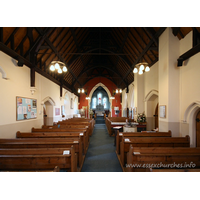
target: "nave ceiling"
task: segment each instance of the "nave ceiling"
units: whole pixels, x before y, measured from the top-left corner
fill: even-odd
[[[34,86],[34,72],[37,72],[70,91],[76,94],[78,89],[86,84],[90,80],[96,77],[105,77],[112,81],[117,87],[124,89],[134,81],[133,67],[139,62],[147,62],[150,67],[158,61],[159,36],[165,31],[166,27],[0,27],[0,50],[1,50],[14,58],[18,61],[17,67],[22,67],[24,64],[31,68],[31,86]],[[192,30],[196,36],[196,44],[199,43],[200,28],[184,27],[173,27],[171,30],[176,37],[180,40],[186,36]],[[68,70],[65,74],[60,74],[50,71],[49,67],[51,62],[56,60],[64,62],[66,65]]]

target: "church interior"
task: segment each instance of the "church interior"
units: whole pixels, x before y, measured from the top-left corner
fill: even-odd
[[[200,70],[199,65],[200,53],[200,27],[195,27],[0,27],[0,172],[36,172],[65,172],[73,180],[73,173],[66,172],[98,172],[128,172],[115,174],[129,174],[132,179],[139,174],[158,174],[162,172],[181,174],[185,172],[200,172],[200,91],[198,86]],[[79,175],[75,175],[77,181]],[[84,184],[83,179],[79,182]]]

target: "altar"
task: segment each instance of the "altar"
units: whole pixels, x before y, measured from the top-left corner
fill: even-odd
[[[104,116],[105,111],[104,110],[104,106],[100,104],[96,106],[95,113],[97,116]]]

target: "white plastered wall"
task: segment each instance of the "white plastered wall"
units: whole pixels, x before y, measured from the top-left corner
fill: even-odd
[[[189,135],[190,137],[191,145],[192,147],[196,146],[196,115],[200,108],[200,89],[199,91],[200,80],[199,76],[200,72],[200,66],[199,62],[200,58],[200,53],[198,53],[187,60],[183,62],[183,66],[180,69],[180,100],[181,98],[180,105],[180,120],[181,118],[180,128],[181,136],[184,136]],[[180,41],[180,54],[182,54],[192,48],[192,32],[190,32],[184,39]]]
[[[145,100],[144,98],[145,109],[145,113],[147,121],[147,130],[151,130],[155,128],[155,120],[154,116],[156,107],[158,103],[159,92],[158,91],[158,62],[151,66],[151,67],[149,72],[145,72],[144,75],[144,92]]]
[[[163,46],[167,45],[165,40],[161,41],[160,51],[162,51],[162,54],[160,54],[159,61],[151,67],[151,71],[143,74],[144,78],[143,82],[144,86],[144,101],[145,102],[139,101],[138,94],[140,90],[138,86],[139,82],[137,78],[138,78],[139,74],[135,76],[135,81],[131,84],[134,84],[134,105],[141,108],[143,105],[145,108],[145,112],[147,116],[151,113],[155,111],[154,108],[159,102],[159,105],[167,105],[172,104],[172,100],[170,95],[172,95],[170,87],[172,88],[172,92],[177,91],[178,95],[176,99],[174,104],[175,108],[173,112],[173,106],[170,106],[171,115],[168,120],[168,112],[166,119],[159,119],[160,121],[168,123],[172,123],[174,122],[179,124],[179,130],[180,134],[175,136],[183,136],[190,135],[191,146],[196,146],[196,126],[195,119],[196,115],[200,108],[200,92],[199,88],[200,82],[199,76],[200,72],[199,62],[200,58],[200,53],[193,56],[184,62],[182,67],[176,69],[175,74],[179,70],[178,74],[174,77],[174,73],[170,74],[171,77],[167,77],[165,73],[168,73],[168,65],[175,66],[177,62],[178,57],[192,48],[192,32],[190,32],[185,38],[178,41],[174,38],[176,43],[176,56],[171,55],[169,60],[168,58],[170,49],[174,46],[172,45],[167,49]],[[148,99],[154,102],[149,102],[145,101],[147,99],[149,92],[153,94],[151,98]],[[125,98],[125,91],[122,96],[123,105],[126,105]],[[178,79],[172,84],[171,78],[176,78]],[[176,90],[173,90],[173,84],[175,84]],[[128,98],[129,103],[130,102],[131,94]],[[159,68],[159,65],[162,65],[162,68]],[[169,37],[174,37],[173,34]],[[163,88],[161,93],[160,88]],[[159,98],[155,99],[157,95]],[[164,79],[168,78],[168,80]],[[156,91],[154,95],[154,91]],[[162,34],[161,37],[162,40]]]
[[[5,72],[8,79],[3,79],[0,75],[0,134],[0,138],[16,138],[16,131],[26,132],[30,132],[32,127],[39,128],[43,125],[43,107],[45,99],[51,98],[55,103],[53,107],[53,122],[57,121],[62,120],[61,111],[61,105],[64,105],[64,98],[60,98],[60,86],[59,86],[36,72],[35,77],[35,83],[36,91],[32,96],[30,89],[30,70],[27,66],[20,67],[16,66],[16,61],[11,58],[11,57],[0,51],[0,66]],[[37,119],[31,119],[19,121],[16,121],[16,96],[18,96],[37,99]],[[60,108],[60,115],[55,116],[55,108]],[[74,109],[70,109],[70,113],[73,117]],[[75,98],[75,95],[69,92],[71,97]],[[63,89],[63,95],[67,90]]]

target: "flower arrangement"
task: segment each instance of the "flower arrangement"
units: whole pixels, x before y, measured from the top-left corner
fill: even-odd
[[[144,113],[138,113],[137,120],[137,122],[146,122],[146,117]]]
[[[89,114],[92,115],[94,114],[93,110],[91,109],[90,108]]]

